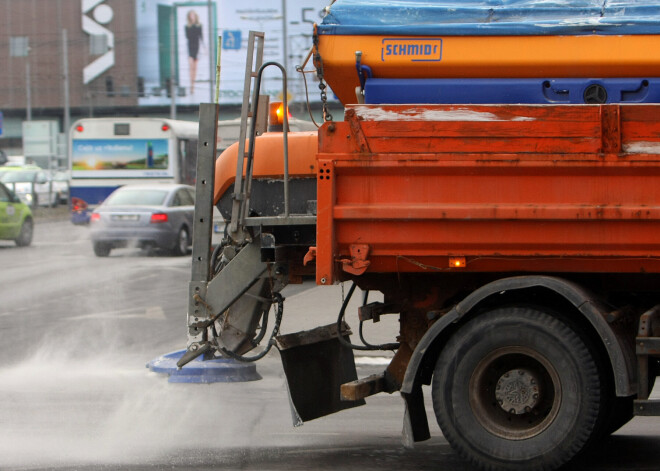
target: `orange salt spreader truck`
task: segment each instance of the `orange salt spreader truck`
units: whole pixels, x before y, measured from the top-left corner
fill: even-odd
[[[504,0],[497,2],[401,1],[376,7],[367,0],[337,1],[326,9],[325,20],[315,27],[313,57],[322,90],[325,120],[317,132],[262,132],[259,92],[261,70],[276,63],[261,64],[262,33],[250,33],[245,83],[251,109],[244,106],[241,140],[216,158],[218,105],[201,105],[197,190],[198,197],[188,318],[188,349],[179,362],[180,367],[200,355],[257,361],[274,345],[280,350],[296,415],[302,422],[364,404],[364,397],[382,392],[400,392],[405,413],[403,437],[407,446],[431,436],[421,386],[431,385],[433,411],[444,436],[461,456],[484,469],[554,470],[637,415],[660,415],[660,402],[649,398],[660,366],[660,54],[660,2],[653,0],[623,2]],[[320,286],[352,283],[335,323],[300,333],[277,335],[285,304],[280,289],[312,276]],[[354,344],[344,317],[348,300],[356,289],[381,292],[384,300],[360,306],[359,322],[377,321],[385,314],[399,315],[400,333],[387,345]],[[379,349],[396,351],[389,365],[380,375],[357,379],[353,350]],[[228,221],[224,242],[210,251],[210,212],[214,204]],[[332,121],[326,111],[327,83],[345,107],[344,121]],[[273,328],[265,332],[269,314]]]

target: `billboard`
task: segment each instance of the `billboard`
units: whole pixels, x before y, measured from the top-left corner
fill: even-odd
[[[189,96],[196,101],[204,101],[208,95],[208,86],[210,74],[210,64],[209,59],[214,57],[214,47],[215,25],[212,20],[213,14],[210,19],[207,3],[199,3],[175,4],[176,26],[176,57],[177,85],[185,90],[179,92],[183,96]],[[212,5],[211,11],[215,10]],[[202,84],[207,84],[205,88]]]
[[[312,45],[313,23],[321,21],[323,8],[328,4],[328,0],[223,0],[203,1],[141,0],[136,3],[138,71],[144,85],[144,96],[139,97],[139,105],[169,105],[171,79],[175,82],[175,101],[180,104],[194,104],[211,101],[216,94],[210,78],[215,80],[218,37],[222,39],[221,53],[220,104],[240,104],[242,100],[249,30],[263,31],[265,35],[263,62],[275,61],[286,65],[288,73],[288,98],[294,101],[304,101],[304,88],[300,74],[295,72],[295,66],[301,64]],[[263,76],[262,91],[275,99],[282,97],[281,74],[273,68]],[[316,84],[308,83],[312,101],[319,101]],[[315,81],[314,74],[307,74],[308,82]]]

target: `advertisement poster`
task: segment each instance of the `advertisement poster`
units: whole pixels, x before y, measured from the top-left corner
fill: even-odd
[[[209,66],[209,55],[213,54],[215,45],[212,41],[215,35],[215,30],[213,22],[209,20],[209,11],[206,3],[197,2],[197,3],[175,4],[176,22],[176,51],[177,63],[178,87],[184,90],[177,90],[180,95],[189,97],[195,101],[200,102],[208,98],[208,86],[210,73]]]
[[[179,104],[195,104],[213,101],[215,94],[216,63],[218,38],[222,40],[221,53],[220,104],[241,104],[242,100],[249,31],[260,31],[265,33],[263,62],[275,61],[285,65],[288,75],[288,96],[291,101],[303,102],[305,98],[302,76],[294,68],[302,63],[312,45],[313,24],[321,21],[329,0],[215,0],[209,1],[137,0],[136,5],[138,44],[138,74],[144,82],[144,95],[139,98],[139,105],[169,105],[172,99],[169,92],[172,76],[175,82],[175,101]],[[280,71],[272,66],[265,74],[261,90],[273,99],[281,99],[283,95]],[[310,101],[320,101],[315,74],[307,74]]]
[[[130,176],[168,176],[169,158],[168,139],[127,139],[121,140],[111,139],[78,139],[72,141],[72,170],[75,175],[82,176],[105,178]]]

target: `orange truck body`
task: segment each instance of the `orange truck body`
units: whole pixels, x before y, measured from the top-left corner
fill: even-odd
[[[317,284],[329,284],[345,278],[355,264],[363,266],[363,272],[486,272],[503,271],[656,273],[660,271],[660,240],[657,233],[660,215],[660,105],[534,106],[354,105],[347,107],[346,122],[326,123],[319,133],[318,171]],[[369,253],[354,254],[360,246]]]
[[[394,4],[338,0],[325,10],[326,18],[315,28],[313,58],[324,100],[327,83],[345,108],[344,121],[327,121],[314,133],[288,135],[288,177],[284,173],[284,138],[269,132],[252,140],[242,168],[237,147],[229,148],[216,161],[214,204],[231,223],[222,244],[210,257],[216,276],[208,283],[205,244],[193,263],[204,276],[194,287],[214,309],[203,326],[222,315],[223,329],[253,348],[262,338],[256,327],[273,303],[282,316],[281,288],[313,274],[318,285],[353,282],[333,324],[279,337],[275,327],[264,351],[278,341],[295,418],[309,420],[352,407],[374,393],[399,391],[405,404],[403,439],[407,445],[430,438],[422,385],[430,385],[436,419],[447,441],[465,458],[483,469],[557,469],[636,415],[660,416],[660,402],[649,397],[660,368],[660,84],[660,55],[660,25],[646,17],[658,9],[653,0],[632,2],[622,10],[617,2],[547,2],[543,0],[480,2],[401,1]],[[189,356],[215,347],[235,359],[238,348],[226,347],[222,337],[199,327],[194,296],[189,307]],[[395,350],[384,373],[358,380],[352,350]],[[394,343],[371,345],[361,336],[364,321],[378,322],[384,314],[398,314],[399,331]],[[361,345],[349,341],[346,310],[356,287],[365,293],[358,313]],[[571,81],[556,92],[572,95],[565,99],[544,98],[545,80]],[[239,191],[233,189],[235,175],[250,167]],[[382,293],[382,300],[367,303],[369,290]],[[508,96],[522,86],[526,94]]]

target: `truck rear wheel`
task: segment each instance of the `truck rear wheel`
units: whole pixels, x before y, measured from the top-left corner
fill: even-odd
[[[601,405],[601,383],[596,361],[585,343],[576,332],[558,318],[534,309],[512,307],[488,312],[469,321],[454,334],[441,353],[436,364],[432,386],[433,405],[438,422],[447,440],[465,458],[485,469],[500,469],[539,470],[556,469],[574,457],[585,445],[594,431]]]

